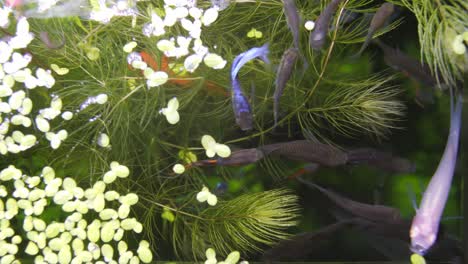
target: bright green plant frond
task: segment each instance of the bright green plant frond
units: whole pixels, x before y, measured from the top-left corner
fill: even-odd
[[[440,0],[435,1],[429,0],[420,0],[414,1],[402,0],[401,2],[414,13],[418,21],[418,32],[421,49],[421,58],[428,64],[439,83],[451,86],[455,86],[457,82],[462,80],[467,68],[468,62],[466,54],[457,54],[453,47],[457,37],[467,31],[468,19],[466,13],[468,9],[468,5],[466,1],[462,0],[450,0],[452,1]]]
[[[208,246],[215,248],[217,252],[221,252],[227,254],[235,249],[244,252],[251,252],[254,250],[261,250],[261,245],[270,245],[288,236],[285,229],[296,224],[299,208],[297,204],[297,197],[286,190],[281,189],[243,195],[226,202],[220,203],[218,206],[206,209],[199,215],[204,219],[196,220],[192,227],[192,247],[195,255],[200,256],[204,255],[204,249]]]

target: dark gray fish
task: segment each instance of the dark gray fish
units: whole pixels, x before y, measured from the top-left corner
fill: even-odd
[[[309,45],[314,49],[318,50],[322,48],[325,42],[326,37],[328,33],[329,27],[330,22],[333,15],[336,11],[338,7],[342,0],[332,0],[326,7],[319,16],[316,21],[314,30],[310,33],[309,40]]]
[[[330,199],[338,206],[356,217],[359,217],[374,222],[394,222],[402,218],[399,210],[391,207],[380,205],[374,205],[363,203],[357,202],[340,195],[334,192],[321,187],[314,183],[306,180],[300,177],[297,178],[297,179],[308,186],[317,189],[324,194]]]
[[[65,44],[65,39],[63,38],[61,43],[55,44],[51,42],[48,32],[44,31],[41,31],[39,35],[40,38],[43,43],[50,49],[58,49],[62,48]]]
[[[304,140],[298,140],[296,141],[284,142],[261,146],[258,149],[262,151],[264,155],[276,155],[283,156],[289,159],[313,163],[330,167],[345,165],[347,162],[347,154],[344,152],[330,145]]]
[[[371,20],[367,36],[357,55],[357,57],[359,57],[368,45],[372,39],[372,37],[376,31],[380,29],[385,23],[392,14],[394,10],[394,6],[392,3],[386,2],[385,1],[378,9]]]
[[[433,76],[431,75],[429,67],[425,64],[421,64],[420,61],[410,57],[399,50],[390,47],[379,40],[372,41],[377,44],[381,48],[384,53],[384,59],[387,65],[403,73],[407,76],[414,79],[419,82],[420,82],[429,87],[435,87],[437,84],[437,82]]]
[[[287,23],[293,35],[294,45],[296,49],[299,49],[299,45],[300,37],[299,33],[300,21],[299,13],[295,4],[295,0],[283,0],[283,7],[284,13],[286,17]]]
[[[275,86],[276,86],[274,93],[274,126],[276,126],[278,118],[279,106],[280,97],[282,96],[285,87],[288,80],[290,79],[294,65],[298,58],[299,52],[297,48],[290,48],[284,52],[276,74]]]
[[[267,262],[278,261],[296,261],[299,259],[303,259],[314,252],[320,251],[323,245],[323,241],[329,240],[335,232],[353,223],[355,219],[349,219],[347,220],[342,220],[330,225],[326,226],[315,231],[299,234],[282,241],[270,249],[264,252],[262,259]]]
[[[359,13],[344,9],[342,14],[340,18],[339,24],[339,28],[343,27],[343,26],[348,24],[352,22],[358,18],[360,16],[362,16]],[[336,28],[334,24],[333,23],[330,27],[329,31],[331,32],[332,31]]]
[[[391,153],[379,151],[375,149],[371,148],[361,148],[348,151],[348,163],[353,164],[367,164],[374,167],[387,171],[397,173],[410,173],[415,171],[416,165],[412,162],[406,159],[392,155]]]
[[[202,160],[192,163],[193,166],[240,166],[249,164],[254,163],[263,158],[264,156],[262,152],[256,148],[251,148],[249,149],[244,149],[233,151],[230,156],[226,158],[222,158],[206,160]]]

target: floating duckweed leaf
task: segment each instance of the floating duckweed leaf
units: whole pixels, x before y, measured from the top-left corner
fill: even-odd
[[[308,21],[306,21],[305,25],[304,25],[306,29],[306,30],[311,31],[315,28],[315,22],[310,20]]]
[[[212,248],[208,248],[205,253],[207,260],[205,262],[206,264],[217,263],[216,254],[215,250]]]
[[[147,82],[148,87],[152,87],[159,86],[167,82],[168,78],[167,72],[159,71],[154,72],[151,68],[147,68],[146,70],[145,68],[145,77],[148,79]]]
[[[101,8],[100,3],[99,5],[99,0],[90,0],[89,2],[94,12],[95,11],[99,11]]]
[[[209,53],[204,57],[204,61],[205,65],[214,69],[220,69],[224,68],[227,62],[227,61],[222,58],[222,57],[218,55],[213,53]]]
[[[129,79],[127,82],[128,86],[130,90],[134,90],[136,87],[136,81],[133,79]]]
[[[104,133],[100,133],[97,140],[97,144],[102,147],[109,147],[110,140],[108,135]]]
[[[225,261],[224,261],[225,263],[234,264],[238,262],[240,258],[240,254],[239,251],[234,251],[230,253],[227,257]]]
[[[61,68],[57,65],[55,64],[51,64],[51,69],[59,75],[64,75],[68,73],[69,71],[69,69],[67,68]]]
[[[463,36],[461,35],[457,35],[454,39],[452,43],[452,48],[455,53],[459,55],[463,55],[466,51],[466,48],[464,43],[463,42]]]
[[[158,41],[157,46],[157,48],[161,51],[165,52],[168,51],[173,51],[171,50],[175,49],[175,43],[172,41],[163,39],[163,40]]]
[[[184,161],[184,162],[189,163],[196,162],[197,160],[197,156],[193,152],[184,150],[180,150],[178,153],[178,157]]]
[[[132,52],[135,47],[137,46],[137,42],[133,41],[130,42],[124,45],[123,50],[124,52],[128,53]]]
[[[173,169],[174,173],[179,174],[180,174],[184,173],[185,169],[185,167],[181,164],[175,164],[173,167]]]
[[[418,254],[412,254],[410,260],[411,258],[411,263],[414,264],[426,264],[426,262],[423,256],[422,256]]]
[[[207,203],[211,206],[215,206],[217,203],[217,199],[216,195],[212,194],[206,186],[204,186],[201,191],[197,194],[196,198],[199,202],[203,202],[207,201]]]
[[[164,208],[162,213],[161,216],[164,219],[170,222],[174,222],[175,218],[174,214],[169,210],[166,208]]]
[[[253,28],[247,33],[247,37],[252,38],[262,38],[263,34],[262,32],[257,30],[254,28]]]
[[[177,111],[179,106],[179,103],[176,97],[175,97],[170,100],[169,100],[168,104],[166,108],[161,109],[160,113],[161,113],[166,116],[167,121],[171,124],[176,124],[180,119],[180,117]]]
[[[175,75],[179,76],[183,76],[187,74],[187,72],[184,66],[184,64],[180,63],[169,63],[169,68],[173,71]]]
[[[194,72],[198,67],[202,60],[203,59],[201,55],[197,54],[194,54],[187,57],[184,62],[184,68],[189,72]]]
[[[100,55],[100,50],[96,47],[92,47],[87,50],[86,55],[89,59],[93,61],[98,59]]]

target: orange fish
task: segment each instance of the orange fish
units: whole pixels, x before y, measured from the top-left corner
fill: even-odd
[[[139,54],[144,62],[151,67],[154,71],[163,71],[167,73],[170,77],[169,82],[178,86],[187,88],[194,81],[190,76],[186,76],[187,78],[182,77],[178,78],[176,73],[173,71],[169,65],[169,61],[167,57],[163,55],[161,59],[161,65],[148,53],[142,50]],[[217,84],[208,80],[204,80],[204,84],[208,91],[209,91],[226,96],[230,96],[230,94],[223,88]]]

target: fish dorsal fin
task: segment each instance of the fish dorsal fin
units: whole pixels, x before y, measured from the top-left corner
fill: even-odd
[[[418,207],[416,199],[416,195],[413,188],[412,184],[408,183],[407,184],[406,183],[407,193],[409,197],[414,210],[415,210],[416,213],[418,211]]]

